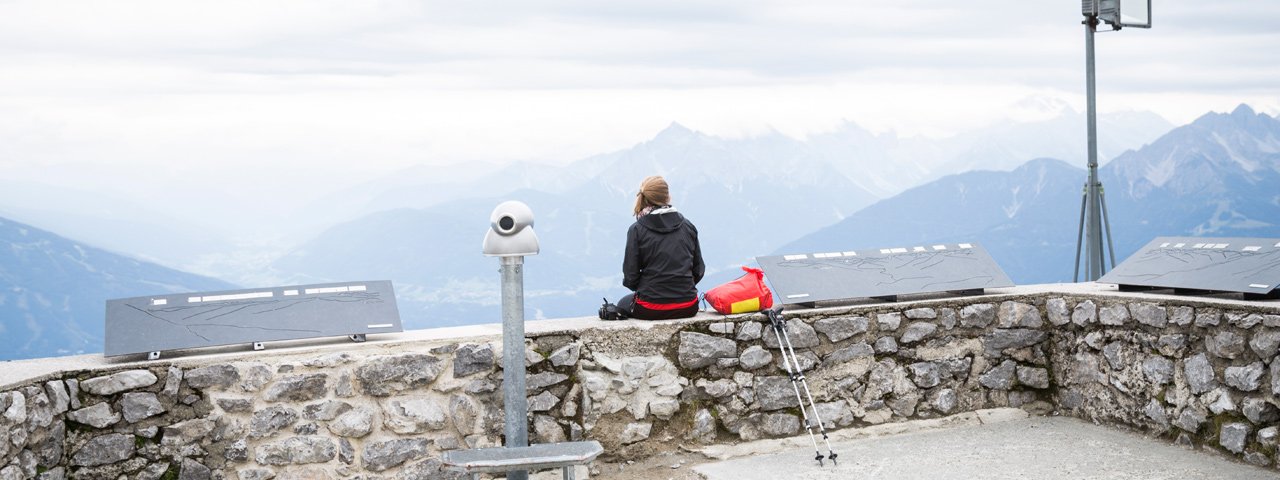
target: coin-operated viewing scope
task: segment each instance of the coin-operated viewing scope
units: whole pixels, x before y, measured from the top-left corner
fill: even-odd
[[[528,443],[526,382],[524,313],[523,292],[523,256],[539,254],[539,242],[533,229],[534,217],[531,209],[524,203],[517,201],[506,201],[496,207],[490,215],[490,227],[485,236],[482,251],[485,256],[500,257],[503,340],[503,386],[505,447],[527,447]],[[507,480],[528,480],[527,470],[508,472]]]
[[[487,256],[505,257],[535,255],[539,253],[539,242],[533,229],[534,217],[531,209],[524,202],[514,201],[508,201],[500,204],[495,208],[490,217],[491,226],[483,241],[483,254]]]

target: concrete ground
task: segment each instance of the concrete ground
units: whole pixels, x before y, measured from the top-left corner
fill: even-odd
[[[1066,417],[1028,417],[1016,413],[998,412],[997,418],[961,419],[950,424],[903,426],[901,432],[884,434],[868,433],[861,438],[833,440],[832,447],[838,455],[838,465],[818,466],[808,436],[784,440],[787,449],[770,453],[768,444],[708,447],[703,452],[713,457],[732,458],[688,467],[708,480],[780,479],[826,480],[959,478],[964,479],[1278,479],[1280,471],[1243,464],[1214,454],[1176,446],[1166,442]]]

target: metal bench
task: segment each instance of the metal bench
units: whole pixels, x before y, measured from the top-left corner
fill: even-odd
[[[480,480],[480,473],[504,473],[514,471],[556,468],[563,468],[563,480],[575,480],[574,466],[588,464],[604,451],[602,447],[597,441],[581,441],[531,445],[522,447],[499,447],[465,450],[454,450],[443,452],[442,462],[447,470],[471,473],[473,480]]]

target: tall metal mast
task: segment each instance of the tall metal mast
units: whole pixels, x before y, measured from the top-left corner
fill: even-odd
[[[1082,11],[1084,16],[1086,60],[1087,134],[1087,159],[1088,177],[1083,189],[1073,282],[1079,282],[1081,253],[1082,247],[1085,254],[1085,281],[1095,281],[1107,272],[1108,264],[1112,267],[1116,264],[1103,187],[1098,177],[1097,139],[1096,82],[1094,35],[1101,21],[1111,25],[1114,31],[1126,26],[1151,28],[1151,0],[1130,0],[1122,5],[1122,0],[1082,0]],[[1110,258],[1103,257],[1104,239]]]

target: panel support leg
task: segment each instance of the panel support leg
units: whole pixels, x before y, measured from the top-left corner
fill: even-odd
[[[159,360],[161,357],[161,352],[159,351],[151,351],[153,352],[149,352],[147,356],[148,360]]]
[[[255,342],[251,345],[253,345],[253,350],[258,351],[264,350],[265,346],[263,342]]]
[[[366,341],[366,334],[353,334],[349,336],[350,340],[357,343],[362,343]]]
[[[1087,195],[1088,188],[1086,184],[1082,197],[1080,212],[1077,240],[1077,245],[1075,257],[1075,268],[1073,276],[1073,283],[1079,283],[1080,262],[1081,252],[1083,245],[1083,239],[1084,227],[1086,215]]]
[[[1137,285],[1121,284],[1117,285],[1119,291],[1123,292],[1127,292],[1148,291],[1153,289],[1150,287]]]
[[[1280,299],[1280,289],[1275,289],[1270,292],[1265,294],[1249,293],[1243,293],[1243,300],[1257,300]]]

